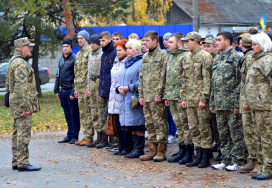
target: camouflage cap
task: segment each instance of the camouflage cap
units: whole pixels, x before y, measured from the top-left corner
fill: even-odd
[[[186,37],[181,38],[181,40],[185,41],[191,39],[196,39],[198,41],[202,40],[201,39],[201,35],[199,33],[195,32],[191,32],[187,34]]]
[[[242,38],[242,42],[243,46],[249,47],[252,46],[252,42],[251,35],[249,34],[245,34]]]
[[[25,38],[20,38],[14,41],[14,45],[16,49],[17,48],[28,45],[29,46],[34,46],[35,44],[36,43],[31,43],[28,38],[29,37],[23,37]]]
[[[215,44],[216,42],[217,41],[213,38],[211,37],[207,37],[209,38],[206,38],[204,42],[202,44],[208,43],[209,44]]]

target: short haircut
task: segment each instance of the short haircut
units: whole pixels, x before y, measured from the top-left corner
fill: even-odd
[[[252,35],[253,34],[257,34],[258,32],[258,30],[254,28],[250,28],[252,29],[249,29],[249,33]]]
[[[251,35],[252,41],[253,42],[257,43],[262,47],[260,48],[264,51],[262,52],[267,52],[272,49],[272,43],[270,39],[267,34],[266,34],[263,32],[257,34]]]
[[[107,31],[103,31],[105,32],[101,32],[99,35],[99,39],[103,39],[101,38],[106,37],[108,39],[112,38],[111,37],[110,33]]]
[[[236,45],[237,43],[237,42],[234,38],[232,44],[232,45]]]
[[[234,44],[233,43],[233,39],[234,41],[233,36],[230,32],[226,31],[221,31],[223,32],[219,32],[217,35],[217,37],[221,35],[223,35],[221,36],[225,39],[223,40],[230,40],[230,45]]]
[[[118,36],[120,39],[121,41],[123,37],[121,33],[117,32],[116,32],[112,34],[112,38],[114,36]]]
[[[139,38],[137,34],[135,33],[131,33],[128,38],[131,39],[138,39]]]
[[[117,48],[117,46],[121,46],[124,50],[127,50],[126,45],[126,43],[129,41],[127,40],[120,40],[114,43],[114,47]]]
[[[171,37],[175,37],[175,38],[177,42],[181,41],[181,37],[182,39],[184,37],[182,33],[179,32],[171,34],[169,38]]]
[[[136,39],[133,39],[129,40],[126,44],[127,49],[129,45],[130,46],[131,46],[136,53],[136,50],[138,50],[138,53],[142,53],[141,52],[142,45],[140,41]]]
[[[157,39],[157,44],[159,41],[159,36],[157,32],[155,31],[149,31],[145,33],[144,38],[149,37],[153,40],[156,39]]]

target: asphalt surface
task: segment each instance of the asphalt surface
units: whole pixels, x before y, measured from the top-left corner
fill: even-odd
[[[43,170],[36,172],[20,172],[11,169],[11,135],[0,135],[0,188],[29,187],[49,188],[88,187],[96,187],[100,188],[109,187],[202,187],[272,187],[272,181],[262,181],[252,180],[248,174],[239,174],[236,172],[228,172],[224,170],[213,170],[209,167],[204,169],[190,168],[176,164],[170,164],[166,161],[159,163],[155,163],[151,161],[143,162],[138,159],[127,159],[122,156],[114,156],[113,153],[106,150],[91,149],[86,147],[67,144],[59,144],[56,142],[65,136],[66,132],[58,132],[54,133],[36,133],[32,134],[32,139],[29,146],[30,152],[30,163],[36,166],[41,166]],[[169,154],[177,151],[177,144],[168,144],[167,158],[171,156]]]

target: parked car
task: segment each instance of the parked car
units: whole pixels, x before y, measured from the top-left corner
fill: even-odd
[[[49,71],[49,69],[45,67],[38,66],[39,73],[39,77],[40,85],[43,85],[49,82],[50,78]],[[6,76],[6,72],[7,64],[9,63],[1,63],[0,66],[0,88],[4,88],[5,86]],[[32,66],[32,61],[29,62],[30,66]]]

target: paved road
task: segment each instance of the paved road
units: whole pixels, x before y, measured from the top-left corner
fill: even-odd
[[[92,187],[96,188],[113,187],[178,187],[234,187],[272,187],[272,181],[262,181],[252,180],[249,175],[239,174],[236,172],[227,172],[223,170],[216,171],[209,168],[204,169],[190,168],[176,164],[170,164],[167,162],[156,163],[152,162],[143,162],[138,159],[126,159],[121,156],[114,156],[111,152],[104,150],[91,149],[84,147],[66,144],[58,144],[57,140],[61,139],[65,136],[65,132],[58,132],[54,133],[36,133],[32,135],[32,139],[30,145],[30,163],[37,166],[42,166],[42,170],[38,172],[19,172],[11,169],[11,135],[0,135],[0,187],[3,188],[31,187],[46,188]],[[170,144],[168,149],[171,154],[177,150],[177,144]],[[169,153],[166,155],[169,157]]]

